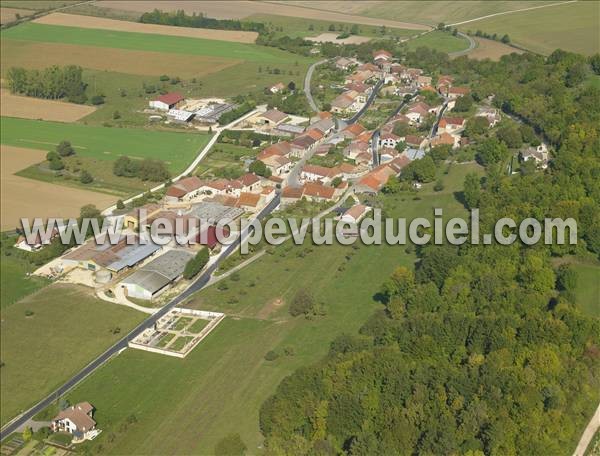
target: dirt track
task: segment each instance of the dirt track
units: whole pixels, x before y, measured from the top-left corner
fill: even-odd
[[[296,17],[317,20],[354,23],[359,24],[391,27],[396,28],[422,30],[431,28],[423,25],[383,19],[377,19],[349,14],[325,11],[288,4],[274,3],[263,1],[201,1],[195,0],[185,1],[177,0],[173,1],[155,0],[143,1],[104,0],[96,2],[96,6],[139,12],[151,11],[155,8],[170,11],[182,9],[189,13],[195,12],[197,13],[204,12],[208,17],[240,19],[256,14],[265,14]]]
[[[77,217],[82,206],[86,204],[95,204],[99,209],[114,203],[116,197],[95,192],[62,186],[16,176],[14,173],[44,160],[46,155],[45,151],[0,145],[0,155],[1,209],[0,213],[1,225],[1,231],[13,229],[18,225],[20,217],[43,217]]]
[[[94,112],[96,108],[91,106],[81,105],[59,101],[41,99],[37,98],[14,95],[10,93],[7,89],[0,89],[0,108],[1,116],[16,117],[30,119],[38,119],[61,122],[74,122]]]
[[[184,37],[200,38],[233,42],[254,43],[258,35],[256,32],[235,31],[231,31],[204,29],[148,24],[110,19],[88,16],[59,13],[53,13],[32,21],[41,24],[67,26],[129,32],[156,34]]]

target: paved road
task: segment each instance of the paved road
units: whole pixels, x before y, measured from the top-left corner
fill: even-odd
[[[466,34],[461,32],[457,32],[460,36],[468,40],[469,42],[469,46],[468,48],[461,51],[453,52],[448,54],[451,58],[460,56],[465,55],[472,51],[477,45],[477,44],[473,38]]]
[[[157,320],[163,316],[174,307],[183,302],[193,294],[203,288],[208,282],[221,261],[235,251],[242,239],[246,238],[249,233],[245,232],[235,242],[225,248],[214,263],[209,267],[183,292],[154,314],[150,316],[81,370],[57,389],[28,410],[5,425],[0,431],[0,441],[14,432],[35,415],[50,405],[56,400],[65,394],[113,357],[128,346],[128,342],[144,330],[154,325]],[[277,195],[271,203],[261,210],[257,216],[260,220],[272,212],[279,204],[281,196]]]
[[[304,80],[304,91],[308,102],[311,108],[315,113],[320,111],[313,98],[311,91],[311,82],[312,76],[316,67],[328,61],[326,58],[313,64],[309,67]]]
[[[365,104],[361,110],[357,112],[354,116],[345,121],[349,125],[353,124],[359,120],[361,116],[365,113],[374,100],[382,86],[383,86],[384,80],[380,79],[378,83],[374,87],[370,95]]]

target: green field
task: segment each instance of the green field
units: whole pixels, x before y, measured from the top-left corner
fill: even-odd
[[[480,30],[490,33],[496,33],[501,36],[505,33],[509,35],[513,43],[520,46],[542,54],[549,54],[557,48],[589,55],[600,51],[600,2],[594,1],[583,1],[529,11],[494,17],[462,25],[459,29],[473,31]]]
[[[189,165],[198,152],[210,139],[210,135],[197,133],[182,133],[163,131],[150,131],[142,129],[118,128],[108,128],[75,124],[70,124],[11,118],[2,118],[1,127],[1,140],[3,144],[34,149],[51,150],[62,140],[70,141],[75,150],[76,156],[87,157],[105,161],[112,161],[124,154],[135,159],[157,159],[165,161],[172,172],[179,172]]]
[[[29,22],[4,30],[0,34],[1,39],[8,39],[93,46],[192,55],[223,57],[258,62],[265,65],[278,63],[298,57],[278,49],[248,44],[196,38],[192,38],[130,32],[111,31],[73,27],[48,25]]]
[[[1,359],[4,364],[1,369],[1,410],[0,419],[3,424],[21,411],[32,405],[61,384],[144,318],[143,314],[124,307],[101,301],[92,296],[88,289],[67,285],[53,285],[2,310],[1,317]],[[33,311],[33,316],[25,316],[25,311]],[[120,334],[112,334],[116,327],[120,328]]]
[[[358,248],[337,245],[317,247],[308,245],[296,246],[284,244],[240,271],[235,278],[224,279],[228,289],[222,290],[221,282],[195,295],[185,306],[223,311],[229,316],[183,360],[135,350],[127,350],[86,380],[69,395],[70,402],[88,400],[96,406],[98,424],[104,431],[100,437],[85,445],[94,451],[116,454],[211,454],[217,441],[229,433],[239,433],[252,454],[258,452],[262,439],[258,425],[259,408],[265,399],[274,392],[281,379],[298,368],[317,361],[327,352],[330,342],[340,333],[354,333],[379,306],[373,299],[383,280],[398,265],[411,266],[415,260],[414,254],[405,252],[404,246],[362,246]],[[453,193],[460,189],[466,173],[480,168],[475,165],[455,165],[448,175],[439,172],[445,183],[445,190],[436,194],[429,183],[419,193],[420,199],[414,199],[413,193],[382,197],[382,201],[393,216],[410,218],[432,214],[434,207],[443,207],[445,216],[464,214],[464,209]],[[288,315],[288,303],[300,288],[309,289],[325,308],[326,314],[310,320]],[[264,355],[274,349],[280,356],[274,361],[265,361]],[[126,424],[131,413],[138,419],[134,424]]]
[[[254,158],[259,151],[249,148],[232,144],[220,143],[216,143],[206,157],[200,164],[196,170],[196,174],[203,177],[222,177],[224,170],[226,169],[233,173],[240,175],[244,173],[244,166],[243,157]]]
[[[576,295],[577,303],[586,314],[600,318],[600,265],[576,263],[572,265],[578,276],[578,281]]]
[[[434,31],[422,36],[407,42],[408,49],[414,50],[420,47],[427,47],[442,52],[448,53],[461,51],[466,49],[470,46],[468,40],[460,36],[454,36],[450,33],[441,31]]]
[[[22,298],[36,291],[46,285],[49,282],[40,277],[27,277],[26,273],[31,272],[32,268],[26,261],[13,257],[9,257],[3,255],[0,259],[0,309],[3,309],[13,304]]]

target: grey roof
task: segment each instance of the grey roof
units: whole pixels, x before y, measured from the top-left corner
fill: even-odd
[[[299,133],[297,134],[304,132],[305,128],[301,126],[290,124],[280,124],[276,129],[284,132],[295,133]]]
[[[421,159],[425,156],[425,152],[421,149],[408,148],[405,152],[405,154],[410,160],[414,160]]]
[[[156,272],[166,277],[170,280],[174,280],[182,274],[186,264],[195,255],[191,252],[180,249],[173,249],[158,257],[141,268],[140,270]]]
[[[202,220],[208,220],[216,223],[220,220],[234,220],[241,216],[244,212],[243,209],[227,206],[213,202],[203,202],[194,205],[191,210],[191,214]]]
[[[119,252],[119,259],[107,265],[107,269],[114,271],[119,271],[126,267],[131,267],[148,257],[161,248],[161,246],[153,243],[149,243],[147,244],[139,244],[129,245]]]
[[[156,292],[164,287],[182,274],[188,261],[195,255],[188,251],[180,249],[175,249],[169,251],[148,263],[125,279],[121,283],[125,284],[136,285],[152,293]]]

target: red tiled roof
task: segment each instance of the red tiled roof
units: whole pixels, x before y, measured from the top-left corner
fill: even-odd
[[[173,105],[183,100],[184,98],[182,94],[178,92],[171,92],[173,93],[169,93],[159,96],[156,100],[156,101],[160,101],[164,103],[169,105]]]
[[[332,199],[336,190],[332,187],[328,187],[318,183],[309,182],[304,185],[304,195],[321,198],[328,199]]]
[[[260,200],[260,194],[250,193],[246,192],[242,192],[237,203],[237,206],[243,206],[256,207],[258,203]]]

